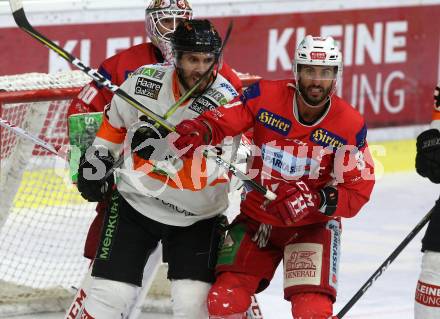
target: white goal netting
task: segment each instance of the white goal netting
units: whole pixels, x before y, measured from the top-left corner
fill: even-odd
[[[57,172],[55,168],[64,162],[31,142],[19,137],[11,131],[1,127],[0,136],[0,195],[0,316],[4,316],[27,312],[26,308],[30,307],[37,311],[45,307],[53,308],[62,307],[60,301],[69,298],[73,294],[72,285],[77,287],[88,267],[88,261],[82,257],[82,251],[89,224],[94,216],[94,205],[83,201],[74,187],[63,180],[62,168]],[[66,112],[71,98],[89,79],[78,72],[67,72],[62,74],[52,75],[31,73],[15,76],[0,77],[0,117],[53,145],[58,146],[67,144]]]
[[[8,317],[19,314],[48,311],[63,311],[69,306],[75,292],[72,287],[78,287],[88,267],[89,261],[82,257],[85,239],[89,226],[95,215],[94,211],[96,204],[84,202],[74,186],[69,183],[67,166],[65,161],[9,130],[1,126],[0,131],[0,317]],[[72,97],[77,95],[81,87],[91,80],[78,70],[52,75],[35,73],[0,77],[0,117],[23,129],[37,137],[57,147],[68,144],[66,112]],[[158,285],[153,284],[152,291],[158,296],[166,293],[166,282]]]

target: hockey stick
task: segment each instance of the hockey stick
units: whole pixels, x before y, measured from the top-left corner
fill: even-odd
[[[1,126],[14,132],[18,135],[25,138],[42,147],[48,151],[55,155],[60,156],[59,152],[58,152],[60,148],[59,147],[57,148],[52,145],[33,135],[21,128],[15,125],[4,119],[0,118],[0,126]]]
[[[255,295],[252,295],[251,298],[251,304],[249,308],[246,313],[246,319],[263,319],[263,315],[261,311],[260,307]]]
[[[45,45],[67,61],[71,63],[87,74],[102,86],[105,87],[117,95],[127,103],[132,106],[158,123],[171,132],[175,132],[175,127],[163,118],[146,107],[133,98],[98,72],[87,66],[81,61],[48,39],[32,27],[26,17],[21,0],[9,0],[15,22],[18,26],[32,37]],[[211,150],[216,163],[237,177],[270,200],[274,200],[276,196],[275,194],[260,184],[257,183],[230,163],[224,160],[212,150]]]
[[[390,255],[355,294],[339,312],[334,318],[337,319],[341,319],[353,306],[361,297],[383,273],[394,260],[429,221],[433,212],[434,213],[435,205],[422,219],[406,237]]]

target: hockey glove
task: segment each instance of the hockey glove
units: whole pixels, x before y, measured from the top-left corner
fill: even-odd
[[[157,127],[154,126],[154,121],[145,116],[141,116],[140,119],[145,123],[136,130],[133,136],[131,144],[132,151],[133,151],[139,156],[148,161],[153,153],[154,153],[155,160],[163,160],[160,155],[164,153],[165,149],[168,147],[165,141],[161,139],[165,138],[169,133],[169,131],[161,126]]]
[[[321,199],[319,193],[310,189],[304,181],[299,181],[297,182],[281,184],[276,191],[277,198],[267,206],[267,211],[272,214],[277,214],[283,221],[287,225],[292,225],[298,222],[307,216],[311,211],[319,209]]]
[[[114,183],[114,178],[112,174],[107,180],[103,179],[108,170],[113,166],[114,160],[108,150],[104,148],[97,148],[92,146],[81,158],[78,173],[78,180],[77,187],[83,198],[90,202],[100,202],[110,194]]]
[[[176,131],[180,136],[174,143],[175,147],[180,150],[184,149],[188,146],[192,146],[188,150],[184,155],[186,157],[192,157],[194,153],[197,148],[203,145],[208,145],[211,140],[211,132],[209,126],[204,122],[195,118],[190,120],[185,120],[183,121],[175,127]]]
[[[423,132],[417,137],[417,141],[416,146],[417,146],[416,163],[416,170],[419,175],[426,177],[434,183],[440,183],[440,134],[439,130],[435,129],[430,129]]]
[[[267,212],[274,214],[278,214],[286,225],[292,225],[304,218],[312,211],[316,211],[328,216],[333,215],[337,208],[338,196],[337,188],[330,186],[326,186],[318,192],[310,189],[304,181],[300,181],[289,184],[283,184],[276,190],[277,196],[276,200],[271,203],[267,206]]]

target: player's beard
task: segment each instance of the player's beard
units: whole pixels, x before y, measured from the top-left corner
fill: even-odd
[[[186,91],[190,90],[197,82],[203,75],[202,73],[198,72],[186,72],[182,69],[180,69],[178,73],[179,79],[182,85]],[[204,80],[191,95],[193,97],[199,96],[200,94],[204,92],[207,87],[212,80],[212,75],[211,75]]]
[[[329,96],[333,87],[333,84],[328,87],[329,88],[324,88],[323,86],[317,85],[313,85],[313,84],[306,87],[299,81],[298,86],[299,84],[299,89],[302,97],[306,103],[312,106],[320,106]]]

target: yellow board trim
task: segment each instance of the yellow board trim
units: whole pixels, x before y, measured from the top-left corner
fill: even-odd
[[[406,139],[408,140],[388,141],[368,144],[373,157],[376,169],[376,174],[380,175],[384,173],[390,173],[414,171],[415,169],[416,143],[415,139]]]

